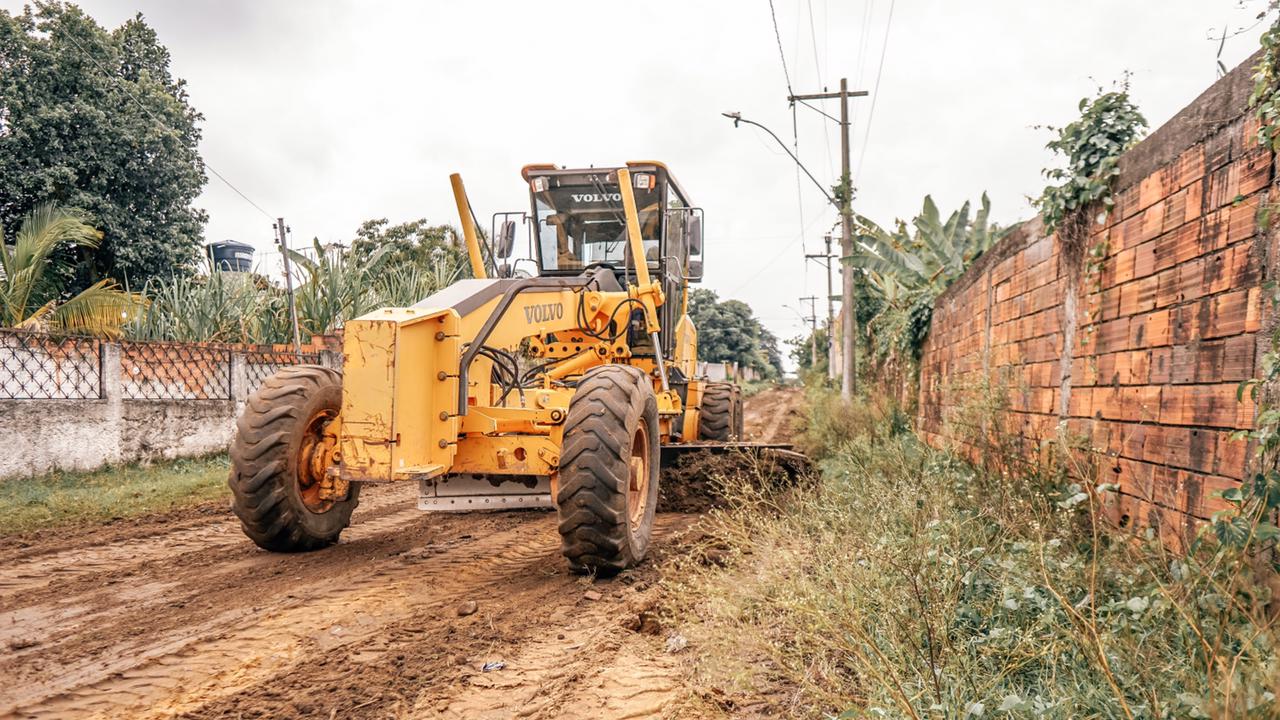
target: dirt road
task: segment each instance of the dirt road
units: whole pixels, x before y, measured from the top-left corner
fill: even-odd
[[[0,550],[0,718],[161,717],[218,718],[360,717],[573,718],[671,717],[686,714],[682,655],[667,652],[667,638],[651,610],[658,600],[663,559],[687,545],[697,515],[660,513],[651,561],[615,579],[594,581],[569,574],[561,557],[553,514],[538,511],[461,515],[427,515],[416,510],[411,487],[369,488],[342,543],[320,552],[280,556],[260,551],[243,537],[230,514],[220,506],[39,537]],[[782,440],[800,396],[795,391],[773,390],[747,401],[748,434],[762,440]]]

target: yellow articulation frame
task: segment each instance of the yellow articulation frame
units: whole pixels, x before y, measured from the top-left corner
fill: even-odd
[[[451,307],[384,308],[344,324],[345,359],[340,418],[332,427],[339,437],[332,493],[341,497],[351,483],[421,480],[456,474],[550,476],[553,496],[563,430],[574,388],[561,383],[597,366],[616,363],[634,364],[654,378],[662,441],[673,433],[696,431],[697,413],[686,413],[682,428],[671,427],[683,410],[679,394],[662,386],[661,350],[655,346],[655,358],[634,358],[624,339],[601,340],[612,322],[626,327],[633,309],[642,310],[648,333],[660,330],[658,309],[665,300],[659,283],[651,280],[645,262],[637,263],[636,283],[619,292],[594,289],[589,278],[532,278],[498,281],[485,278],[478,237],[460,177],[451,179],[475,279],[462,281],[449,290],[464,300]],[[502,387],[491,380],[493,361],[476,352],[481,345],[515,351],[526,341],[529,349],[549,363],[541,387],[503,395]],[[632,257],[645,258],[629,170],[617,170]],[[696,361],[696,330],[683,312],[672,364],[692,379]],[[695,407],[700,384],[689,382],[690,404]],[[492,292],[498,282],[507,283],[500,295]]]

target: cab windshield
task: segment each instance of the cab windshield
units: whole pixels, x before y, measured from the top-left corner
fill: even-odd
[[[535,180],[534,202],[538,226],[539,246],[542,270],[577,270],[595,263],[609,263],[618,268],[635,265],[627,249],[626,226],[620,191],[616,182],[601,182],[597,180],[580,184],[560,184],[560,178],[546,177]],[[633,188],[646,258],[650,262],[657,262],[661,224],[661,192],[651,180],[646,188]]]

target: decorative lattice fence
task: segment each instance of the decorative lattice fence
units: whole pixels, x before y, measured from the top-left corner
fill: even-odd
[[[0,399],[40,399],[73,400],[96,399],[102,397],[101,343],[97,338],[74,337],[57,337],[22,331],[0,330]]]

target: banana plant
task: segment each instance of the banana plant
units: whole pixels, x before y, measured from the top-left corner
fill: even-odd
[[[899,219],[892,233],[864,216],[856,215],[857,237],[854,252],[844,262],[895,281],[909,289],[929,287],[939,292],[962,273],[974,260],[991,247],[1000,235],[999,229],[989,223],[990,201],[984,192],[978,213],[970,220],[971,204],[967,202],[944,221],[935,203],[929,195],[925,197],[922,210],[909,224]]]
[[[898,219],[890,232],[863,215],[855,215],[857,234],[854,253],[842,260],[863,271],[862,276],[879,300],[877,313],[868,324],[868,335],[876,356],[890,364],[905,352],[914,357],[918,355],[929,326],[933,300],[999,239],[1001,230],[989,222],[990,201],[984,192],[978,212],[971,218],[971,204],[966,202],[944,220],[931,196],[924,197],[922,211],[909,222]]]
[[[25,217],[11,245],[0,230],[0,326],[24,329],[117,336],[125,324],[146,306],[143,296],[124,291],[113,280],[103,279],[69,298],[53,279],[59,274],[51,272],[60,262],[55,250],[68,244],[91,249],[97,249],[102,234],[75,212],[46,203],[34,207]]]

